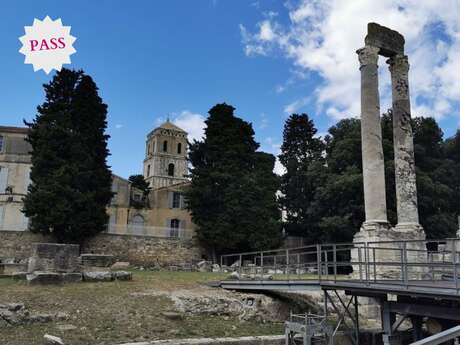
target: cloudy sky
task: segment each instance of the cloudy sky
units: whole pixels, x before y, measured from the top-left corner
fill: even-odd
[[[376,22],[399,31],[405,36],[410,65],[410,87],[413,116],[435,116],[447,136],[451,136],[460,125],[460,2],[452,0],[394,1],[387,0],[319,1],[238,0],[154,1],[86,1],[75,2],[45,1],[36,2],[20,1],[0,3],[3,19],[0,23],[0,38],[2,42],[0,98],[0,125],[21,125],[23,119],[31,120],[35,115],[35,107],[43,101],[43,85],[53,76],[34,71],[18,51],[21,46],[18,38],[24,34],[24,26],[32,24],[34,18],[62,18],[63,24],[72,26],[71,34],[77,38],[71,67],[83,69],[96,80],[102,97],[109,107],[110,163],[114,172],[124,177],[141,171],[146,134],[168,117],[190,133],[190,138],[201,138],[206,113],[215,103],[226,102],[235,106],[237,115],[252,123],[262,150],[277,154],[282,138],[282,128],[287,115],[293,112],[306,112],[313,118],[321,135],[340,119],[359,115],[359,67],[355,51],[363,46],[367,23]],[[386,110],[390,104],[389,74],[384,58],[380,58],[380,79],[381,109]]]

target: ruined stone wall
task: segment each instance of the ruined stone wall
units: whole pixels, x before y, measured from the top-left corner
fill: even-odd
[[[40,234],[35,234],[28,231],[0,231],[0,258],[14,258],[18,260],[26,259],[31,256],[32,252],[32,243],[37,242],[43,243],[46,242],[54,242],[50,237],[44,236]]]
[[[193,240],[170,239],[129,235],[116,235],[103,233],[96,236],[85,243],[81,249],[81,253],[87,253],[106,254],[113,255],[118,261],[129,261],[132,265],[153,266],[158,265],[162,266],[175,265],[194,260],[199,260],[201,257],[201,250]],[[28,231],[0,231],[0,258],[14,258],[18,260],[25,259],[31,256],[32,250],[32,243],[37,242],[54,242],[51,237],[35,234]]]
[[[82,249],[85,253],[108,254],[112,255],[120,261],[127,261],[134,265],[151,266],[158,265],[162,266],[175,265],[201,259],[201,250],[193,240],[171,239],[130,235],[100,234],[84,244]]]

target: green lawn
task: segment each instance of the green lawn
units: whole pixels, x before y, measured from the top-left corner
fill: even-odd
[[[187,316],[182,320],[174,321],[166,318],[160,313],[173,310],[172,302],[164,296],[151,296],[132,297],[130,293],[137,292],[196,288],[208,281],[221,279],[227,274],[190,272],[165,272],[133,271],[133,282],[85,283],[76,283],[59,286],[29,286],[24,282],[7,279],[0,279],[0,303],[24,303],[31,312],[53,313],[61,311],[70,314],[70,319],[66,321],[10,327],[0,329],[0,345],[23,345],[42,344],[42,338],[45,333],[61,336],[67,345],[93,345],[100,344],[115,345],[123,342],[192,337],[215,337],[278,334],[283,333],[283,323],[240,322],[236,319],[220,317]],[[72,324],[78,328],[74,330],[61,332],[55,328],[59,324]]]

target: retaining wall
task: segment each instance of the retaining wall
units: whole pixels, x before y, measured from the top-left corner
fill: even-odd
[[[107,254],[112,255],[119,261],[127,261],[134,265],[143,266],[164,266],[175,265],[200,259],[202,251],[194,240],[190,240],[149,237],[130,235],[119,235],[102,233],[84,242],[80,249],[81,253]],[[0,231],[0,258],[13,258],[17,260],[21,260],[28,259],[32,253],[32,243],[36,242],[41,243],[53,243],[55,242],[51,236],[46,236],[26,231]]]

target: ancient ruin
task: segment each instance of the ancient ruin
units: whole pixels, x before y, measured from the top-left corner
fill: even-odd
[[[357,51],[360,63],[361,81],[361,126],[365,213],[366,218],[360,230],[354,238],[354,243],[405,239],[424,240],[425,235],[419,221],[417,205],[417,195],[412,128],[410,123],[411,115],[410,106],[408,73],[409,69],[408,57],[404,53],[404,38],[400,33],[374,23],[368,23],[368,33],[365,39],[365,46]],[[378,86],[378,61],[379,55],[386,57],[391,75],[392,93],[393,133],[395,159],[395,167],[397,210],[398,223],[393,229],[389,223],[387,218],[384,163],[380,114],[380,104]]]

